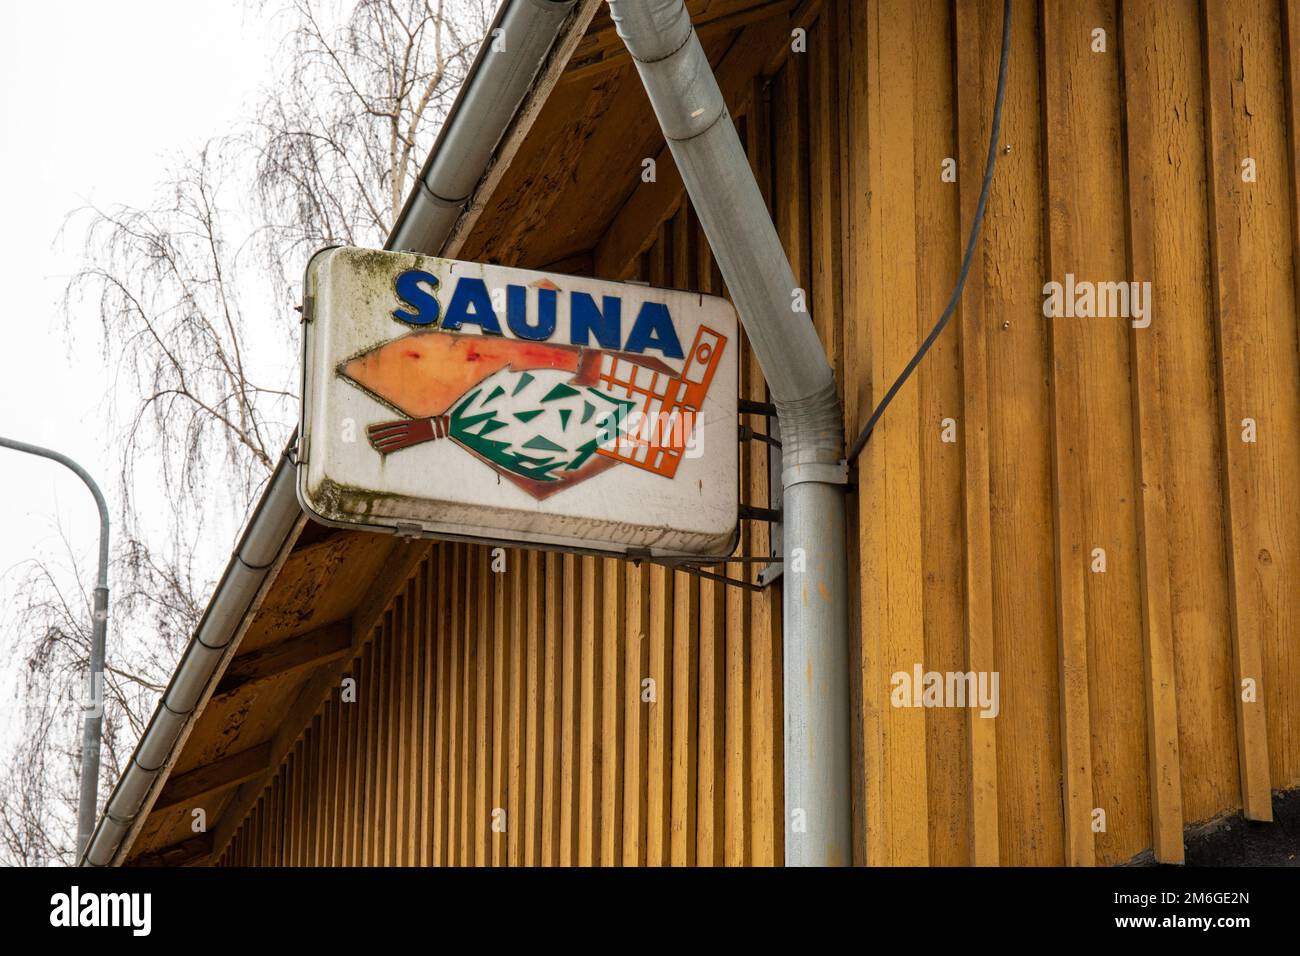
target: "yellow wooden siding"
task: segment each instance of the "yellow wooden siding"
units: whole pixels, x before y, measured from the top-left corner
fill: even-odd
[[[1153,846],[1162,860],[1180,859],[1183,826],[1235,808],[1267,820],[1270,790],[1300,784],[1300,352],[1297,348],[1300,4],[1295,1],[1018,0],[997,177],[963,306],[862,453],[851,498],[855,859],[874,864],[1115,864]],[[489,547],[435,542],[352,666],[356,703],[331,694],[220,856],[224,864],[742,865],[782,863],[781,589],[751,593],[657,566],[508,549],[498,574]],[[999,49],[1001,0],[840,0],[819,4],[803,56],[772,48],[758,80],[726,80],[746,146],[843,391],[850,433],[859,426],[945,305],[978,198]],[[646,201],[645,243],[604,243],[592,259],[600,275],[718,293],[723,289],[696,217],[682,202],[662,216]],[[932,671],[998,670],[1002,711],[993,721],[966,710],[890,707],[890,674],[919,664]],[[1122,319],[1043,319],[1043,282],[1078,279],[1153,282],[1153,324],[1136,330]],[[766,445],[741,446],[742,499],[767,503]],[[741,395],[766,398],[759,365],[746,350]],[[599,175],[640,175],[640,157],[609,156]],[[767,527],[744,522],[742,551],[767,553]],[[500,259],[536,267],[519,239]],[[946,157],[957,160],[957,183],[940,179]],[[1258,441],[1242,442],[1242,419],[1257,422]],[[958,442],[940,440],[945,418],[956,420]],[[1240,699],[1246,677],[1260,688],[1255,704]],[[1091,571],[1094,548],[1106,550],[1106,572]],[[1242,181],[1244,159],[1254,159],[1258,181]]]

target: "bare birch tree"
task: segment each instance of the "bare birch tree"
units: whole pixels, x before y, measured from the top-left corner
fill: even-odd
[[[264,102],[249,140],[257,155],[257,189],[262,208],[278,232],[273,247],[294,262],[325,243],[376,246],[386,237],[438,129],[467,73],[490,20],[491,3],[480,0],[361,0],[338,29],[324,24],[311,0],[290,0],[293,27],[285,43],[290,69]]]
[[[117,380],[105,414],[120,466],[100,797],[119,775],[206,603],[225,558],[204,561],[204,536],[221,532],[220,510],[244,517],[276,464],[297,416],[297,278],[308,255],[324,244],[379,245],[388,232],[485,33],[494,4],[488,0],[359,0],[347,4],[290,0],[274,14],[284,25],[283,57],[252,120],[244,128],[216,133],[205,149],[178,162],[153,206],[87,209],[69,221],[85,233],[84,267],[69,282],[68,297],[98,313],[102,356]],[[42,557],[8,576],[23,640],[14,652],[24,673],[15,713],[24,730],[10,762],[17,770],[0,780],[0,863],[73,863],[79,709],[90,636],[91,591],[68,554],[66,565]]]

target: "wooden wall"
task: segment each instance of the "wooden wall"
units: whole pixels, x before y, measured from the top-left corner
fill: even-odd
[[[961,309],[860,457],[852,500],[856,861],[876,864],[1119,863],[1152,846],[1162,860],[1180,859],[1182,827],[1236,808],[1267,820],[1270,790],[1300,784],[1300,350],[1298,344],[1300,0],[1017,1],[1001,150],[986,222]],[[782,856],[780,588],[754,594],[658,567],[510,549],[498,574],[488,548],[436,543],[353,666],[356,703],[331,695],[221,856],[222,863],[598,864],[780,864]],[[976,205],[996,76],[1001,0],[842,0],[815,5],[806,54],[749,58],[756,75],[723,84],[845,396],[850,431],[859,425],[944,307]],[[586,258],[601,275],[716,292],[722,287],[693,213],[681,203],[644,216],[643,243],[611,262],[607,242]],[[1152,281],[1153,323],[1142,330],[1121,319],[1043,318],[1043,283],[1069,274],[1092,281]],[[1000,673],[1001,713],[890,707],[890,675],[918,664],[937,671],[991,670]],[[745,501],[767,502],[765,446],[742,448]],[[743,551],[766,553],[766,527],[745,522]],[[742,394],[765,397],[753,356],[743,365]],[[601,175],[640,174],[640,157],[611,157]],[[525,242],[496,257],[532,267]],[[957,160],[957,183],[941,180],[944,158]],[[1242,700],[1242,679],[1256,682],[1257,700]],[[1257,441],[1242,441],[1244,418],[1254,419]],[[643,679],[654,680],[654,701],[642,703]],[[950,417],[959,440],[940,439]]]

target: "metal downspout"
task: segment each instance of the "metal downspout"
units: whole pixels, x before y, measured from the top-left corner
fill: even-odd
[[[783,631],[785,858],[786,865],[846,865],[852,862],[850,782],[848,611],[842,414],[831,369],[808,314],[791,310],[797,282],[776,232],[712,70],[682,0],[607,0],[612,18],[634,61],[777,406],[783,446],[783,542],[784,572]]]
[[[384,248],[436,254],[441,250],[539,70],[546,61],[577,0],[504,0],[462,89],[437,138],[417,182],[396,221]],[[153,716],[113,792],[80,860],[80,865],[110,865],[143,807],[156,778],[163,772],[189,718],[301,512],[295,490],[294,467],[285,453],[270,481]]]

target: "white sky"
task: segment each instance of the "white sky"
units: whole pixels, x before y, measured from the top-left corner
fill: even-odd
[[[65,284],[80,262],[82,230],[74,226],[59,238],[67,214],[91,202],[103,207],[152,204],[170,161],[239,123],[270,76],[277,38],[268,18],[253,5],[230,0],[55,1],[7,6],[0,42],[0,264],[4,313],[0,321],[0,435],[54,448],[76,459],[99,481],[113,508],[116,502],[119,459],[102,422],[109,380],[98,355],[98,315],[71,316],[74,333],[70,340],[60,306]],[[0,492],[6,505],[0,516],[0,641],[14,645],[10,616],[19,574],[12,569],[36,554],[65,566],[64,532],[70,538],[87,577],[93,576],[98,520],[91,497],[74,474],[55,463],[0,448]],[[214,525],[213,566],[195,569],[214,579],[227,558],[237,527]],[[12,703],[13,659],[1,653],[0,702]],[[158,492],[142,484],[133,491],[145,503]]]

